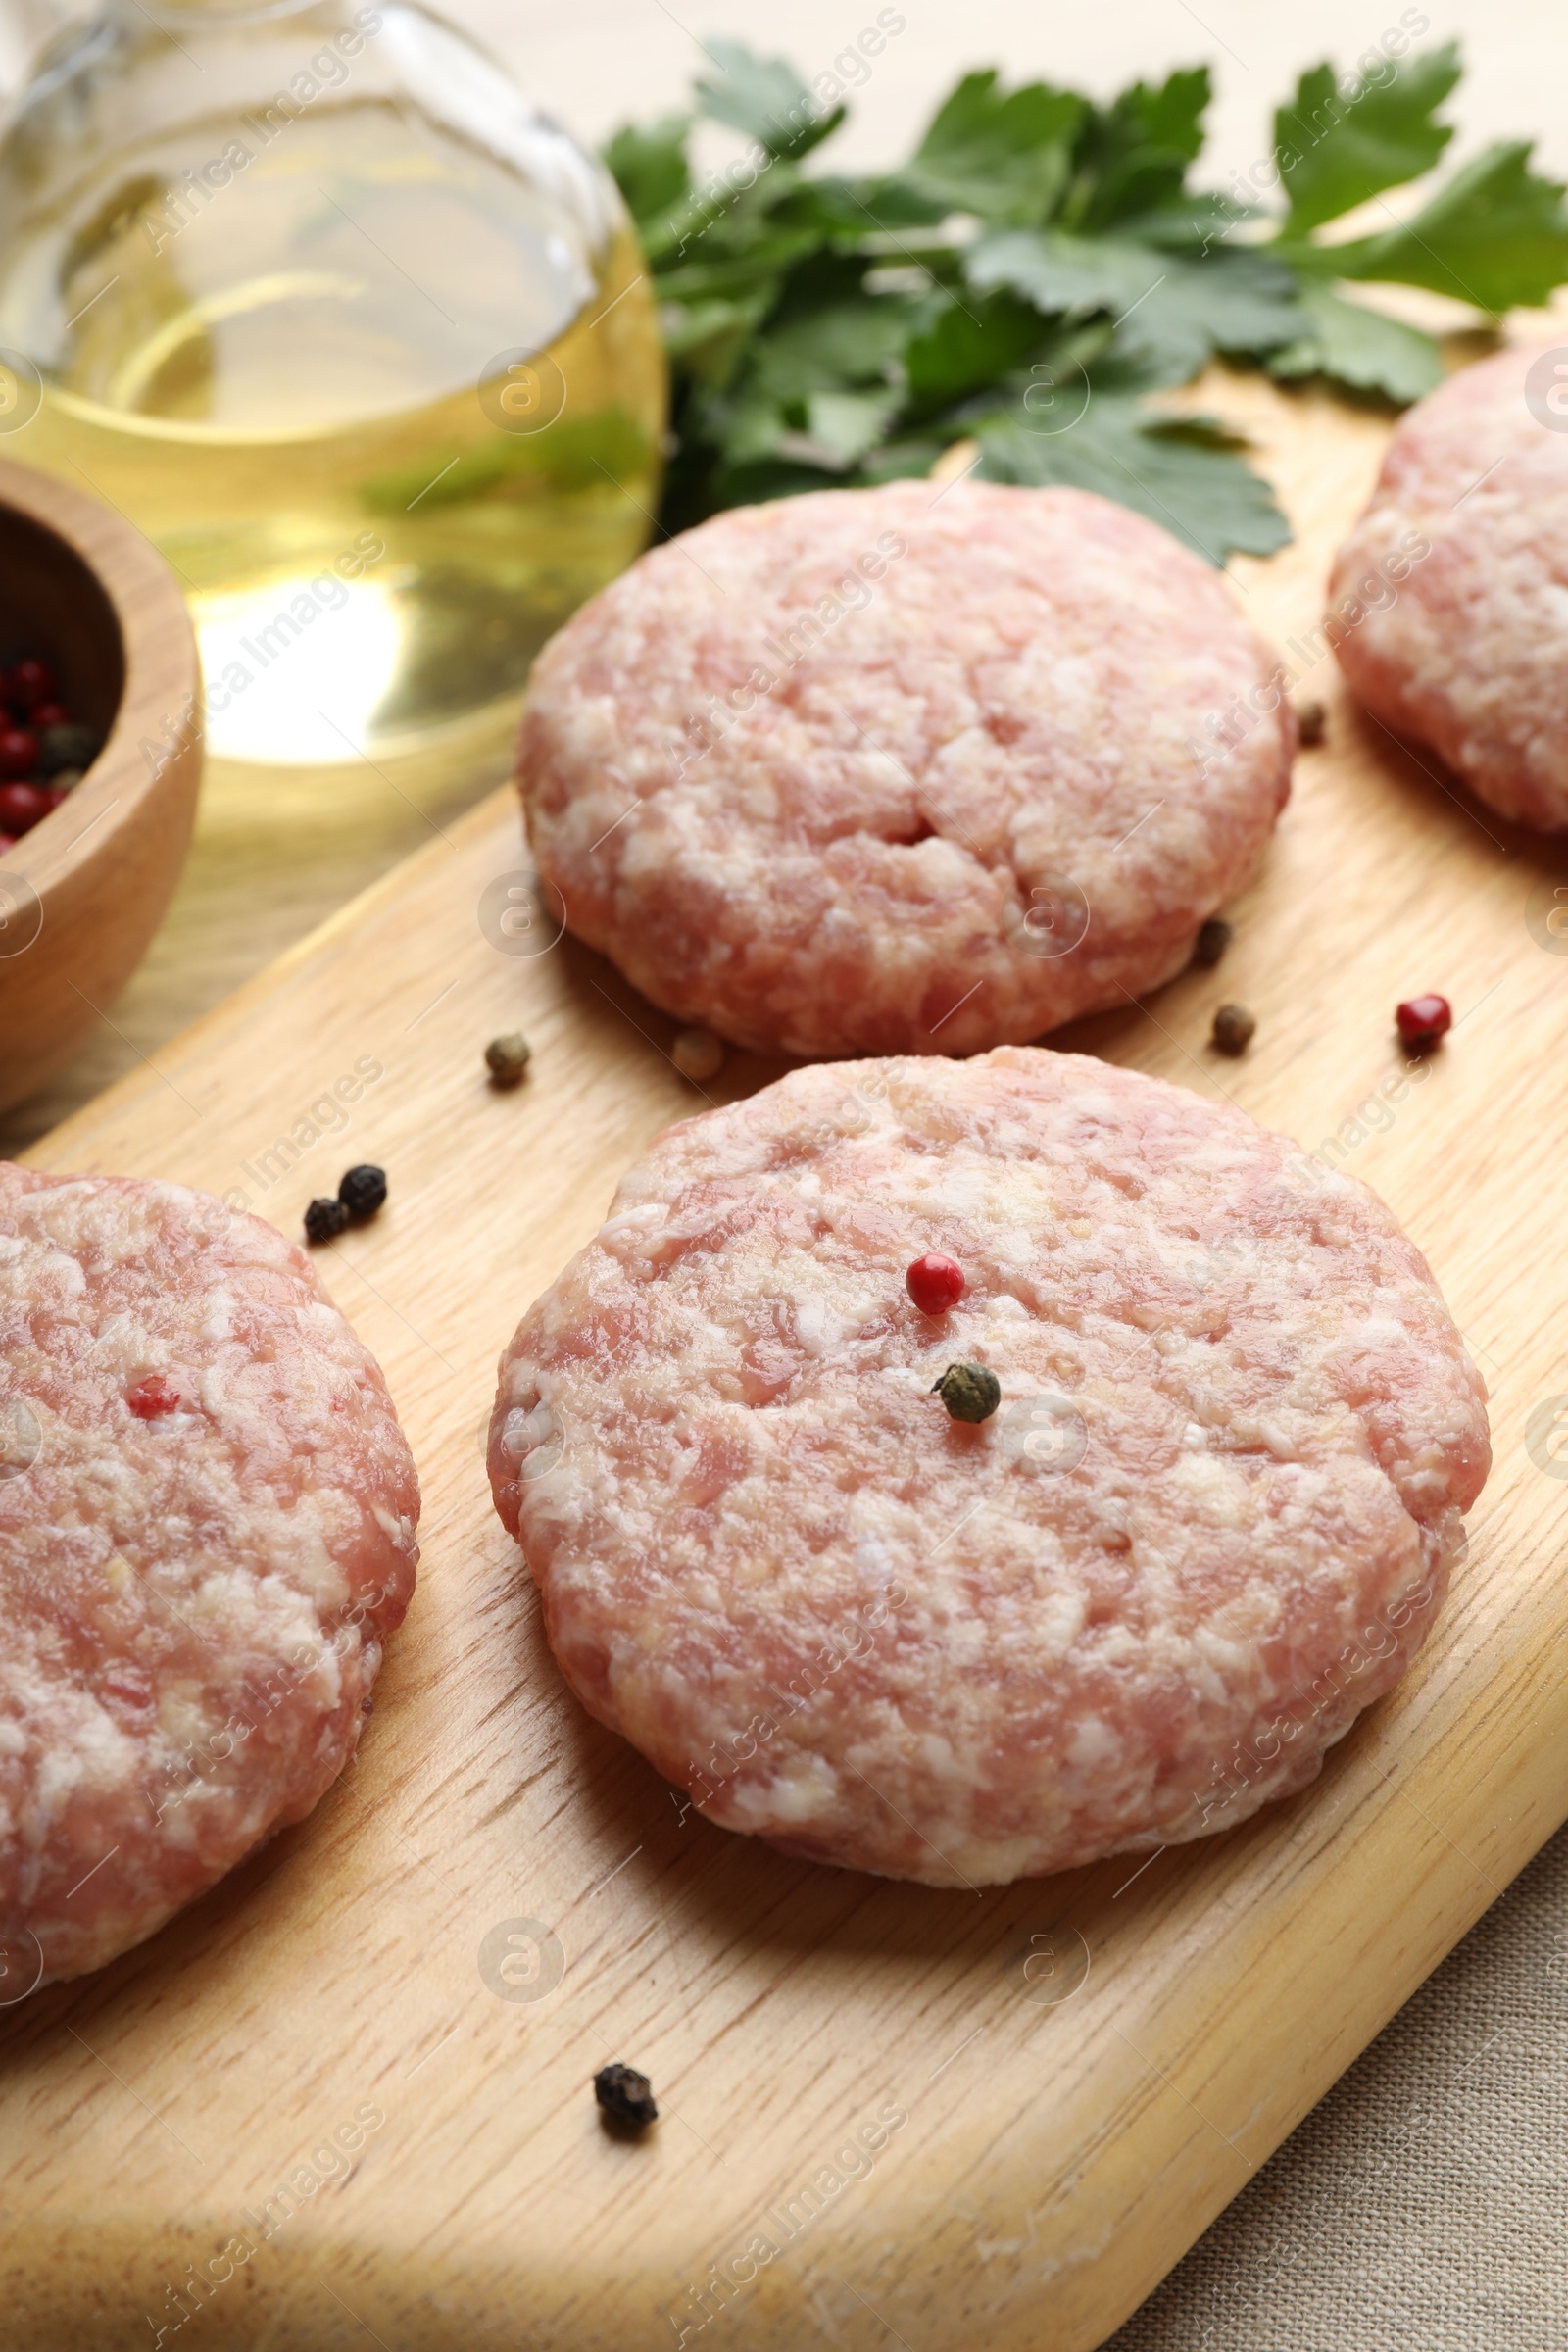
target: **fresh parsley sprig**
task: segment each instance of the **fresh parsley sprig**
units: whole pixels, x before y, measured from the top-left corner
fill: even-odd
[[[1462,71],[1455,44],[1395,60],[1359,79],[1314,67],[1274,118],[1278,209],[1188,185],[1202,147],[1211,81],[1204,67],[1135,84],[1106,104],[1039,82],[1007,90],[995,70],[968,73],[941,105],[908,161],[883,175],[836,175],[803,167],[845,117],[820,105],[791,66],[715,38],[691,113],[619,131],[606,155],[639,228],[662,308],[674,377],[674,444],[662,521],[673,530],[724,507],[811,488],[922,474],[958,439],[978,444],[978,474],[997,481],[1080,484],[1153,516],[1211,558],[1273,551],[1289,534],[1272,495],[1216,419],[1160,416],[1147,395],[1190,381],[1212,356],[1260,365],[1285,381],[1321,374],[1353,392],[1405,404],[1440,380],[1444,363],[1433,339],[1345,294],[1345,285],[1396,281],[1454,296],[1489,317],[1544,300],[1568,277],[1568,215],[1562,186],[1532,172],[1527,141],[1491,146],[1404,219],[1388,209],[1368,234],[1347,236],[1344,220],[1431,172],[1453,134],[1437,117]],[[754,145],[727,172],[699,183],[688,151],[697,113],[743,131]]]

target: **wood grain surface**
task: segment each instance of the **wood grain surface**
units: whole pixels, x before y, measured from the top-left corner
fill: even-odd
[[[17,2352],[202,2341],[212,2346],[636,2352],[684,2343],[1005,2352],[1088,2352],[1139,2301],[1568,1812],[1568,1605],[1558,1562],[1564,1488],[1546,1431],[1568,1383],[1553,1090],[1568,1014],[1568,958],[1548,920],[1568,857],[1506,828],[1357,713],[1308,648],[1297,691],[1331,707],[1225,961],[1059,1039],[1233,1100],[1373,1182],[1425,1249],[1493,1389],[1496,1462],[1450,1602],[1414,1673],[1342,1743],[1315,1788],[1222,1838],[1011,1888],[951,1895],[792,1862],[705,1823],[565,1694],[543,1642],[533,1589],[491,1511],[480,1453],[497,1353],[522,1308],[595,1228],[619,1171],[661,1123],[701,1103],[666,1059],[672,1025],[548,922],[509,939],[493,918],[527,865],[512,802],[497,795],[36,1152],[39,1165],[172,1175],[249,1201],[284,1229],[354,1159],[389,1168],[389,1206],[327,1253],[329,1287],[385,1366],[425,1480],[424,1566],[357,1763],[318,1810],[150,1943],[89,1982],[18,1998],[0,2016],[0,2296]],[[1365,497],[1388,429],[1381,419],[1248,379],[1225,388],[1298,523],[1296,546],[1237,571],[1246,608],[1287,648],[1316,621],[1330,551]],[[589,2078],[612,2056],[649,2072],[664,2112],[638,2145],[600,2128]],[[1456,1030],[1413,1080],[1391,1036],[1395,1001],[1432,987],[1454,1001]],[[492,1092],[479,1057],[490,1034],[520,1025],[535,1047],[523,1088]],[[1258,1014],[1248,1057],[1219,1062],[1203,1041],[1223,999]],[[737,1054],[708,1092],[726,1099],[774,1073]],[[354,1070],[375,1072],[342,1125],[325,1102]]]
[[[116,511],[29,468],[0,460],[0,636],[24,646],[55,667],[72,713],[105,736],[102,752],[67,802],[0,858],[0,1110],[34,1091],[102,1018],[147,949],[173,889],[190,837],[201,771],[200,673],[195,636],[173,574],[150,544]]]

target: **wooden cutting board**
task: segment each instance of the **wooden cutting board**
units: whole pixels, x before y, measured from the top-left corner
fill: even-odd
[[[1559,1558],[1567,1485],[1549,1434],[1568,1391],[1568,1251],[1561,1246],[1557,1088],[1568,1022],[1568,945],[1545,922],[1568,857],[1510,830],[1354,712],[1320,661],[1297,689],[1330,702],[1329,744],[1302,757],[1293,801],[1226,959],[1063,1040],[1233,1100],[1312,1149],[1336,1135],[1426,1250],[1493,1390],[1497,1461],[1450,1604],[1414,1674],[1337,1749],[1317,1788],[1222,1839],[983,1894],[936,1892],[794,1863],[706,1823],[566,1695],[541,1638],[535,1593],[491,1511],[480,1452],[497,1353],[522,1308],[596,1227],[618,1173],[662,1123],[701,1104],[664,1055],[673,1027],[573,942],[496,924],[526,862],[509,798],[491,800],[37,1151],[40,1165],[165,1175],[248,1199],[286,1231],[351,1160],[386,1164],[390,1205],[328,1255],[330,1288],[386,1368],[425,1481],[424,1566],[357,1763],[316,1813],[152,1941],[92,1980],[16,1999],[0,2015],[0,2291],[16,2352],[199,2341],[209,2346],[637,2352],[698,2342],[786,2352],[808,2345],[1081,2352],[1109,2334],[1476,1918],[1568,1811],[1568,1598]],[[1388,428],[1332,402],[1241,380],[1223,386],[1298,522],[1298,542],[1270,563],[1236,565],[1248,610],[1283,644],[1316,620],[1329,552],[1366,495]],[[1452,998],[1457,1026],[1417,1084],[1401,1084],[1390,1027],[1396,999],[1432,987]],[[589,2078],[614,2056],[652,2076],[663,2116],[640,2145],[601,2130]],[[520,1025],[535,1046],[527,1084],[502,1096],[483,1081],[484,1041]],[[1249,1056],[1218,1063],[1203,1041],[1224,998],[1257,1011]],[[708,1092],[725,1099],[775,1073],[738,1055]]]

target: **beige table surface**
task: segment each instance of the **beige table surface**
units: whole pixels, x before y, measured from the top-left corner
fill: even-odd
[[[1568,1830],[1543,1853],[1114,2340],[1121,2352],[1568,2352]],[[1495,136],[1536,132],[1544,161],[1568,178],[1568,11],[1559,0],[1505,0],[1406,11],[1387,0],[1323,0],[1310,14],[1265,0],[1119,0],[1068,9],[1011,0],[900,0],[907,25],[877,62],[835,153],[867,166],[893,157],[958,68],[987,63],[1108,90],[1122,79],[1206,59],[1216,72],[1211,161],[1216,181],[1268,151],[1270,111],[1298,69],[1327,54],[1347,64],[1390,27],[1431,15],[1430,39],[1460,34],[1468,57],[1457,156]],[[147,961],[105,1024],[47,1092],[0,1120],[0,1152],[16,1152],[167,1040],[497,780],[489,769],[431,776],[413,802],[361,783],[346,810],[301,785],[260,796],[244,771],[213,770],[186,875]],[[788,53],[808,76],[825,68],[877,10],[865,0],[800,0],[788,11],[730,0],[577,0],[567,9],[500,0],[450,0],[449,11],[499,49],[540,101],[589,139],[680,100],[708,33],[726,30]]]

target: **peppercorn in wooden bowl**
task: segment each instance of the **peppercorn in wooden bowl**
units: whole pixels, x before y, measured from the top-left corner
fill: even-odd
[[[105,1012],[140,960],[169,902],[188,846],[201,768],[199,658],[175,577],[153,548],[116,512],[84,494],[7,460],[0,460],[0,791],[21,831],[0,820],[0,1109],[31,1094]]]

